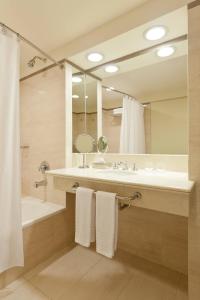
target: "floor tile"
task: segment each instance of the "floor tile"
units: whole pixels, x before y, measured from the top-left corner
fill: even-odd
[[[112,300],[116,299],[127,282],[131,277],[131,271],[129,267],[117,261],[105,258],[99,261],[94,267],[90,269],[88,273],[82,277],[80,281],[75,285],[70,288],[66,289],[62,295],[58,300],[64,300],[68,299],[73,300],[88,300],[92,299],[99,300]]]
[[[138,272],[133,275],[131,279],[125,287],[118,298],[116,299],[121,300],[147,300],[145,299],[152,300],[175,300],[177,288],[176,287],[171,285],[167,282],[163,281],[158,277],[152,277]]]
[[[25,279],[29,280],[33,277],[40,273],[41,272],[55,261],[59,259],[59,258],[63,256],[72,250],[75,246],[73,243],[72,245],[65,248],[58,252],[48,259],[38,265],[34,268],[29,271],[25,274],[23,276]]]
[[[30,284],[29,282],[25,282],[16,289],[14,291],[10,291],[10,293],[6,296],[0,299],[7,300],[46,300],[50,299],[48,298],[37,289]]]
[[[77,246],[69,252],[54,262],[38,274],[30,279],[30,281],[33,285],[41,290],[47,296],[52,299],[57,299],[61,296],[64,289],[69,288],[81,279],[87,271],[102,259],[100,255],[92,251],[92,250]]]

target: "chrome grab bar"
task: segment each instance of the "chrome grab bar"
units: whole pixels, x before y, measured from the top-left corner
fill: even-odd
[[[142,199],[142,194],[139,192],[134,192],[132,196],[122,196],[116,195],[116,199],[118,200],[119,209],[122,210],[126,208],[130,208],[133,204],[131,203],[136,200]],[[72,187],[72,192],[75,193],[76,193],[77,188],[80,186],[78,182],[75,182]],[[124,203],[124,202],[128,202],[129,203]],[[94,193],[96,194],[96,190]]]

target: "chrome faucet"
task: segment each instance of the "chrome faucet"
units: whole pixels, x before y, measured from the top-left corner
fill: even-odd
[[[37,180],[34,184],[35,188],[37,188],[41,186],[47,186],[47,181],[45,178],[44,180],[38,181]]]
[[[117,169],[128,170],[129,169],[128,162],[124,162],[120,161],[121,162],[117,162],[113,163],[113,167],[112,165],[113,169]]]
[[[123,171],[124,170],[128,170],[129,169],[128,162],[122,162],[122,161],[119,163]]]

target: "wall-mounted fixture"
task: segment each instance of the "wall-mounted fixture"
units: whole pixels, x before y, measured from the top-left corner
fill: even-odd
[[[165,36],[167,31],[165,27],[163,26],[155,26],[145,31],[144,35],[147,40],[151,41],[155,41],[160,39],[164,37]]]
[[[48,162],[46,161],[42,161],[40,164],[39,168],[37,169],[43,174],[45,174],[46,171],[50,170],[50,167]]]
[[[105,72],[110,73],[114,73],[118,71],[119,71],[119,67],[115,65],[107,65],[105,68]]]
[[[39,56],[35,56],[30,60],[29,61],[27,64],[29,67],[33,68],[34,67],[37,60],[39,60],[45,63],[46,63],[47,59]]]
[[[113,109],[112,113],[113,111],[113,116],[121,116],[123,112],[123,108],[121,107],[119,108],[118,108]]]
[[[87,59],[92,62],[99,62],[103,60],[103,55],[102,54],[97,52],[92,52],[94,53],[91,53],[87,55]]]
[[[175,47],[171,46],[164,46],[157,50],[157,56],[163,58],[168,57],[174,54],[175,50]]]

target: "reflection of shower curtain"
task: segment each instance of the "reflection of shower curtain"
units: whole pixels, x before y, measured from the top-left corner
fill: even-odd
[[[120,149],[120,153],[124,153],[141,154],[145,153],[145,142],[144,119],[144,109],[140,102],[127,96],[124,96],[123,101],[123,108],[121,128]]]
[[[21,210],[21,205],[20,200],[21,196],[20,187],[21,183],[20,170],[20,155],[19,132],[19,43],[16,35],[14,35],[9,32],[3,32],[3,30],[0,26],[0,273],[9,268],[23,265],[23,246],[22,233]]]

